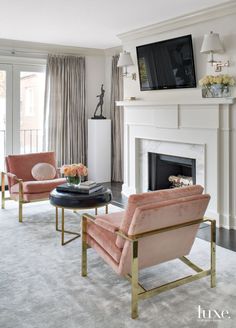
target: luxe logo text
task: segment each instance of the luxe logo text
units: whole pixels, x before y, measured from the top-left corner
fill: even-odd
[[[198,307],[198,319],[203,320],[218,320],[231,319],[230,314],[228,310],[224,310],[208,309],[203,309],[199,304]]]

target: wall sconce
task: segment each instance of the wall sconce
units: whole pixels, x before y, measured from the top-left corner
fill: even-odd
[[[220,40],[219,35],[218,33],[213,33],[211,30],[210,34],[205,34],[204,37],[201,49],[201,51],[199,52],[209,54],[211,55],[209,62],[214,67],[215,71],[216,72],[220,72],[222,69],[222,67],[228,67],[229,65],[229,61],[223,63],[220,61],[218,61],[214,60],[213,55],[215,53],[220,53],[224,52],[223,46]]]
[[[133,61],[129,52],[124,51],[123,53],[120,53],[119,59],[117,65],[117,67],[123,67],[124,69],[123,76],[127,78],[131,77],[132,80],[136,80],[136,73],[132,73],[131,75],[128,74],[127,67],[130,66],[134,65]]]

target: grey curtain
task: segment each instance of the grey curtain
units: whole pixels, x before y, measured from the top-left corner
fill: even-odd
[[[81,162],[86,164],[86,143],[85,120],[85,57],[67,56],[49,55],[47,60],[46,81],[45,97],[44,116],[44,149],[47,150],[55,151],[58,166],[65,164],[76,163]]]
[[[123,85],[122,68],[118,68],[117,63],[120,56],[112,56],[112,65],[111,88],[111,95],[110,112],[112,127],[112,170],[111,174],[112,178],[112,181],[123,182],[123,133],[124,129],[123,127],[124,121],[124,117],[123,108],[116,106],[115,102],[119,100],[123,100]]]

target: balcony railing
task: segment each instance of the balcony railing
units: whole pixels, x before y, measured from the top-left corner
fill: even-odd
[[[38,129],[22,129],[24,130],[20,130],[20,143],[21,153],[27,153],[38,152],[42,151],[43,141],[43,137],[42,130]]]
[[[20,130],[20,153],[22,154],[27,153],[38,152],[42,151],[43,138],[43,134],[41,129],[24,129]],[[6,131],[4,130],[0,130],[0,152],[1,154],[5,154],[6,136]]]
[[[27,153],[38,152],[42,151],[43,137],[43,131],[39,129],[24,129],[20,130],[20,153],[22,154]],[[6,131],[4,130],[0,130],[0,171],[5,170],[5,158],[4,160],[6,153]]]

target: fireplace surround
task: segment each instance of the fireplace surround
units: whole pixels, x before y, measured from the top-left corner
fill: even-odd
[[[226,228],[236,228],[236,219],[233,180],[233,172],[231,167],[232,139],[233,132],[231,126],[234,98],[208,99],[203,99],[199,97],[199,99],[175,99],[173,98],[168,101],[144,101],[143,100],[117,102],[117,106],[123,106],[124,110],[124,180],[122,191],[127,196],[133,193],[146,192],[148,188],[148,152],[160,153],[175,156],[191,158],[196,160],[196,184],[201,184],[204,188],[206,193],[211,194],[211,200],[206,215],[216,220],[218,226],[222,226]]]

